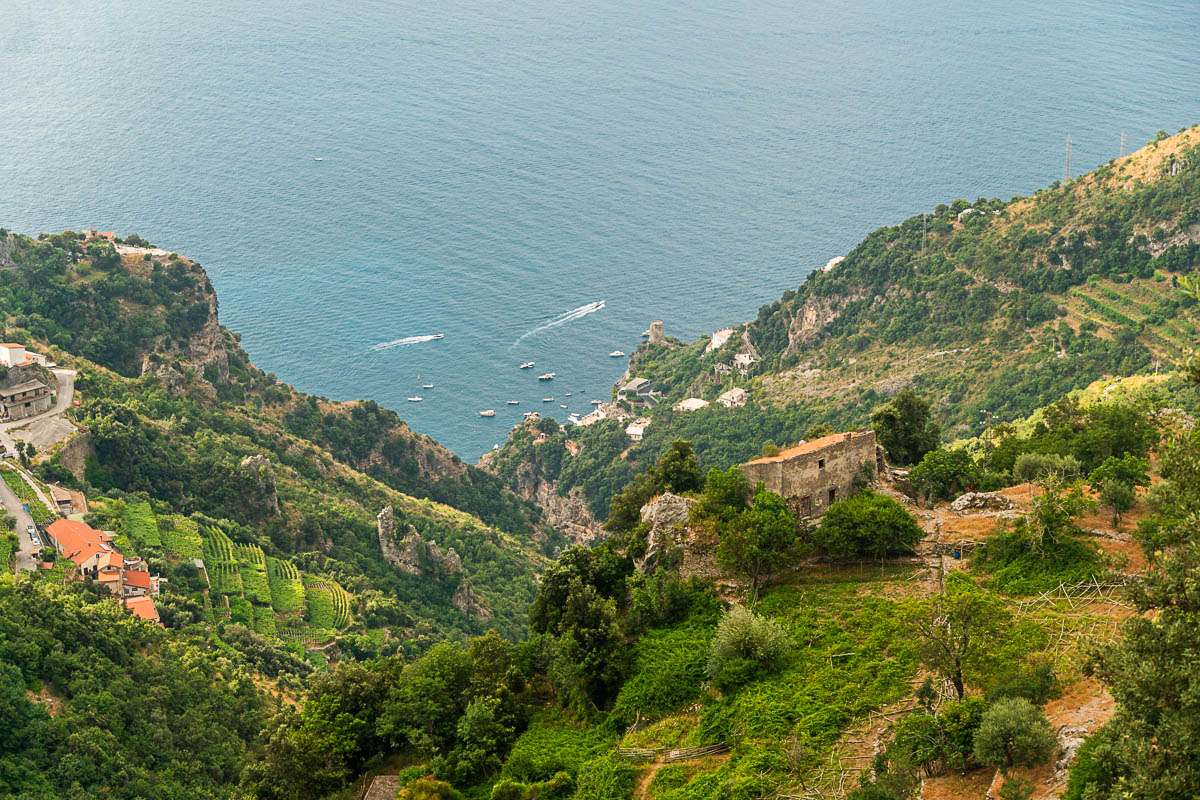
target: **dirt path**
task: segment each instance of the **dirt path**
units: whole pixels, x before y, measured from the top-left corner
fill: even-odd
[[[659,758],[648,764],[649,769],[637,780],[631,800],[643,800],[647,789],[660,768],[669,765]],[[684,761],[669,762],[674,765],[698,765],[705,763],[713,765],[727,761],[730,753],[721,753]]]

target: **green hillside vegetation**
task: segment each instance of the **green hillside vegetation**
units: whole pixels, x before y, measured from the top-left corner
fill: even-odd
[[[534,448],[518,432],[495,458],[493,471],[510,482],[522,464],[529,463],[562,492],[581,486],[593,513],[603,519],[611,497],[677,439],[691,440],[704,467],[724,468],[759,455],[764,446],[798,442],[817,425],[839,430],[865,427],[872,411],[905,384],[930,400],[941,428],[952,438],[975,435],[994,422],[1015,419],[1106,376],[1123,376],[1183,365],[1200,329],[1196,300],[1177,286],[1200,262],[1200,128],[1193,127],[1067,183],[1040,191],[1031,198],[960,200],[871,233],[832,271],[815,270],[797,290],[766,306],[714,353],[703,355],[707,340],[639,346],[630,362],[630,375],[651,378],[664,398],[654,410],[637,410],[652,420],[641,442],[632,443],[615,421],[572,430],[566,435],[583,448],[577,456],[563,451],[561,438]],[[751,390],[746,408],[726,409],[716,404],[697,411],[676,412],[673,404],[691,395],[711,400],[735,384]],[[746,375],[717,376],[714,367],[747,350],[759,358]]]
[[[461,614],[450,601],[457,584],[401,574],[383,559],[375,532],[375,517],[384,505],[393,505],[399,531],[412,526],[425,538],[456,549],[463,560],[464,575],[494,614],[490,624],[519,637],[541,551],[553,552],[556,535],[539,525],[539,509],[515,497],[492,477],[467,466],[435,442],[410,432],[394,414],[371,403],[336,404],[298,393],[252,365],[234,335],[216,322],[216,298],[200,265],[181,257],[118,256],[109,244],[84,243],[71,232],[32,239],[4,232],[15,268],[0,271],[0,324],[7,339],[23,342],[80,371],[75,384],[81,404],[69,416],[90,431],[95,452],[79,485],[89,496],[133,494],[150,500],[159,514],[200,515],[246,528],[234,538],[285,560],[304,553],[320,553],[318,570],[332,576],[371,609],[372,623],[406,630],[398,640],[417,650],[445,636],[466,636],[486,629],[480,620]],[[220,592],[242,596],[247,578],[224,567],[209,570]],[[249,456],[267,456],[271,462],[275,482],[240,465]],[[76,486],[76,480],[51,457],[38,469]],[[173,539],[175,556],[195,559],[195,538]],[[136,529],[150,538],[137,543],[116,524],[122,538],[152,551],[161,545],[144,525]],[[355,469],[373,464],[383,483]],[[264,599],[258,579],[250,577],[252,595]],[[191,362],[196,352],[214,353],[212,361]],[[52,520],[49,510],[34,508],[36,517]]]

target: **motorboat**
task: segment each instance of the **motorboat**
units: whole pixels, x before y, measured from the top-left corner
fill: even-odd
[[[488,409],[486,410],[482,410],[479,412],[480,416],[485,417],[494,417],[496,413],[493,409]]]
[[[425,384],[421,387],[426,390],[430,389],[433,389],[435,385],[431,384]]]
[[[537,380],[544,381],[548,381],[552,380],[556,377],[556,373],[550,372],[539,376]]]
[[[608,356],[616,358],[620,357],[624,357],[627,355],[625,352],[618,350],[613,350]]]
[[[604,401],[598,399],[596,400],[592,400],[591,403],[594,406],[599,406],[604,404]]]
[[[553,397],[544,397],[543,399],[542,397],[542,402],[546,403],[553,402],[555,398]]]
[[[423,397],[418,396],[407,397],[408,402],[418,403],[423,401]]]
[[[516,400],[514,399],[512,400],[508,400],[507,403],[509,405],[519,405],[520,400]]]
[[[518,369],[527,369],[531,368],[535,366],[535,362],[529,361],[530,362],[525,362],[520,365]]]
[[[561,408],[565,409],[569,407],[565,404],[560,404],[560,408]]]
[[[437,333],[439,334],[434,334],[430,337],[432,341],[433,340],[437,340],[445,338],[445,335],[441,333]]]

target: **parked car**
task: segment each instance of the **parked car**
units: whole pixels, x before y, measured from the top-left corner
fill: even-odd
[[[26,530],[27,534],[32,537],[36,536],[36,531],[34,525],[28,525]]]

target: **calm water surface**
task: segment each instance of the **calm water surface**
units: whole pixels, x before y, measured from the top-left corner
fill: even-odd
[[[858,2],[488,2],[288,2],[0,1],[0,225],[30,233],[94,226],[142,236],[201,261],[223,300],[221,313],[257,364],[306,391],[337,399],[374,398],[470,460],[503,438],[522,411],[585,412],[624,369],[608,352],[633,349],[651,319],[663,318],[668,333],[688,338],[745,319],[874,228],[958,197],[1025,195],[1062,175],[1064,137],[1072,135],[1076,173],[1117,156],[1123,127],[1132,146],[1200,119],[1200,4],[1193,2],[1036,1],[979,4],[869,0]],[[444,339],[375,347],[439,332]],[[535,379],[544,370],[560,375],[549,388]],[[600,300],[596,313],[568,313]]]

